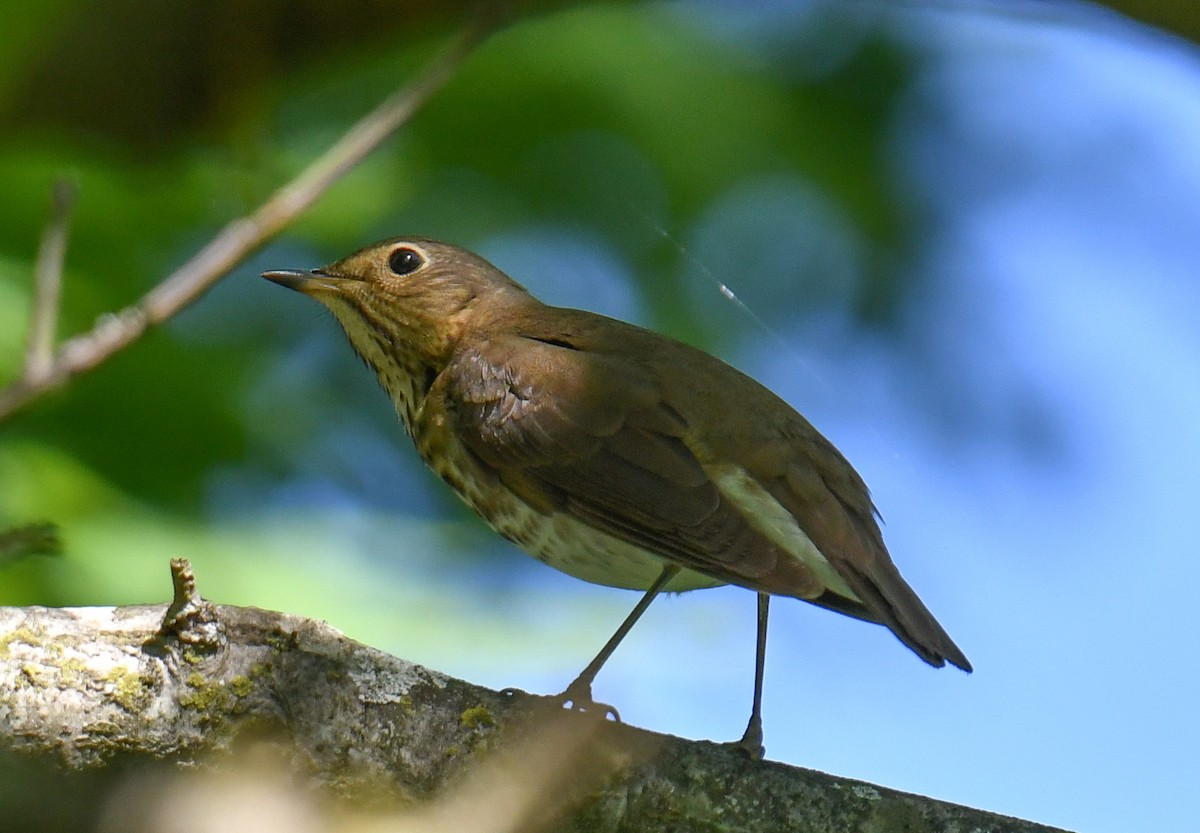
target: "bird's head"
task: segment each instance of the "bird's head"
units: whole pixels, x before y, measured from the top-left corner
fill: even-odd
[[[480,318],[512,303],[527,303],[532,299],[521,286],[481,257],[456,246],[424,238],[392,238],[360,250],[328,266],[308,271],[268,271],[263,277],[313,298],[330,309],[342,326],[357,353],[378,371],[392,364],[441,368],[463,332],[473,327]]]

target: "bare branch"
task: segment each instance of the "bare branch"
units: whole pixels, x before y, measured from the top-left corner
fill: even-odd
[[[37,522],[0,531],[0,565],[19,560],[32,555],[56,555],[61,553],[62,545],[56,525],[49,522]]]
[[[28,347],[23,374],[25,380],[35,381],[47,375],[51,369],[61,294],[61,284],[66,251],[70,214],[76,199],[76,190],[72,184],[64,180],[57,180],[52,188],[52,214],[42,239],[35,268],[35,279],[28,338]]]
[[[101,318],[90,332],[70,338],[36,374],[28,373],[0,393],[0,422],[42,395],[78,374],[88,371],[142,336],[149,327],[160,324],[200,297],[240,261],[279,232],[316,201],[334,183],[407,122],[453,75],[464,60],[497,24],[498,17],[485,11],[451,48],[431,62],[419,76],[393,94],[348,131],[333,146],[250,215],[231,221],[203,248],[133,305]]]

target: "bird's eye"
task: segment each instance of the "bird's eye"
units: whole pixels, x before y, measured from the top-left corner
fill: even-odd
[[[407,247],[399,247],[390,254],[388,263],[391,270],[397,275],[401,276],[411,274],[424,264],[424,259],[418,251]]]

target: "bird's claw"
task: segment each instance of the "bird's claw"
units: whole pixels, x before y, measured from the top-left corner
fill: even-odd
[[[591,697],[590,686],[577,688],[574,684],[554,699],[562,708],[585,714],[594,714],[598,712],[605,718],[610,718],[616,722],[622,722],[619,713],[616,708],[608,704],[597,702]]]
[[[752,720],[742,738],[737,741],[731,741],[720,744],[720,745],[737,751],[754,761],[762,761],[765,755],[765,749],[761,724]]]
[[[623,722],[616,708],[608,704],[597,702],[593,700],[583,701],[560,697],[559,700],[563,708],[584,714],[601,713],[605,719],[611,718],[616,723]]]
[[[724,742],[720,745],[736,751],[753,761],[762,761],[765,755],[765,748],[761,743],[757,744],[744,740]]]

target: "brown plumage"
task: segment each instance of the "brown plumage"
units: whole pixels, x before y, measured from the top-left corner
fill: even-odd
[[[883,624],[927,663],[971,669],[966,658],[899,574],[885,548],[867,487],[845,458],[794,409],[754,380],[708,354],[653,332],[595,314],[546,306],[486,261],[454,246],[423,238],[389,239],[314,272],[269,272],[266,277],[311,296],[332,309],[362,359],[375,370],[425,461],[499,532],[554,567],[592,582],[646,590],[661,576],[670,591],[732,583],[766,594],[792,596],[864,620]]]

